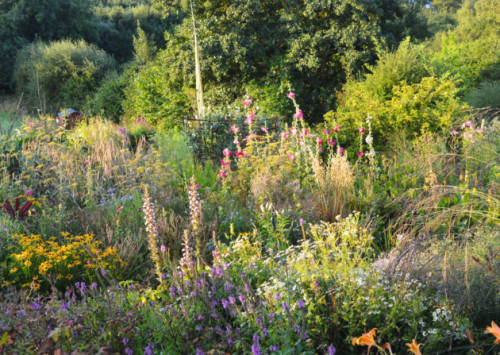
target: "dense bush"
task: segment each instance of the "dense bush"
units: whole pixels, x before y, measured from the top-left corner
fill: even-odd
[[[107,74],[115,68],[115,61],[103,51],[83,41],[72,41],[67,40],[51,43],[35,42],[20,52],[16,61],[14,80],[16,90],[19,94],[24,93],[25,105],[31,109],[40,107],[44,112],[53,113],[62,108],[72,107],[83,111],[87,106],[99,84]]]
[[[458,92],[453,81],[446,77],[439,78],[432,76],[424,60],[423,46],[414,46],[407,39],[396,52],[383,55],[377,65],[371,68],[373,73],[367,75],[363,81],[349,81],[344,87],[343,91],[339,96],[340,105],[336,112],[329,112],[326,116],[327,122],[333,125],[338,123],[341,129],[343,140],[351,142],[357,134],[358,129],[366,125],[365,121],[369,115],[372,119],[374,143],[378,149],[383,149],[395,133],[402,133],[408,137],[416,137],[426,130],[433,132],[449,129],[451,123],[460,118],[460,112],[464,107],[458,97]]]
[[[118,123],[124,113],[123,104],[124,106],[125,95],[124,91],[126,87],[128,77],[125,75],[120,75],[115,72],[112,72],[105,77],[96,92],[90,104],[90,112],[112,120],[113,122]]]

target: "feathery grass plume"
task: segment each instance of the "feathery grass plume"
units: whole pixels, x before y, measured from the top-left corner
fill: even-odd
[[[148,192],[147,186],[146,186],[143,198],[143,209],[145,216],[145,220],[146,228],[148,239],[148,247],[150,251],[152,260],[153,260],[160,283],[162,283],[161,263],[160,256],[158,249],[158,232],[155,215],[154,207],[154,203],[152,202]]]
[[[334,222],[339,215],[344,216],[350,212],[349,207],[352,201],[354,182],[354,176],[352,167],[348,160],[346,155],[333,154],[324,167],[319,160],[312,158],[313,163],[312,166],[316,185],[314,193],[318,216],[326,221]]]

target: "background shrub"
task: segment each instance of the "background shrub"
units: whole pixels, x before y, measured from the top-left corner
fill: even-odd
[[[45,112],[53,114],[59,109],[70,107],[81,110],[87,109],[92,96],[105,76],[116,67],[115,60],[103,51],[94,46],[89,44],[82,40],[78,41],[65,40],[51,43],[35,42],[21,51],[17,57],[14,75],[15,90],[20,94],[24,92],[25,104],[30,109],[40,108]]]

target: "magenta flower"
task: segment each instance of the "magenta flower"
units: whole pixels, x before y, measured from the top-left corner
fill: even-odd
[[[306,136],[308,135],[308,129],[304,129],[303,131],[303,135]]]
[[[231,131],[236,133],[239,132],[240,128],[235,126],[231,126]]]
[[[30,190],[27,190],[25,191],[26,195],[30,196],[34,193]]]
[[[321,137],[317,137],[316,142],[317,140],[317,144],[320,148],[322,145],[322,138]]]
[[[280,137],[285,140],[287,139],[288,132],[282,132],[281,134],[280,132]]]
[[[289,92],[287,95],[288,98],[291,99],[295,98],[296,94],[293,92]]]
[[[297,307],[300,309],[303,309],[304,307],[304,302],[303,300],[299,300],[297,303]]]
[[[290,160],[294,160],[294,155],[291,154],[287,154],[287,156]]]
[[[162,253],[165,253],[166,252],[166,248],[165,245],[161,245],[160,249]]]
[[[339,147],[338,151],[340,155],[342,155],[344,151],[344,148],[343,147]]]
[[[225,170],[220,170],[218,175],[220,176],[218,177],[225,178],[227,177],[227,174]]]
[[[332,131],[336,133],[338,133],[339,129],[339,125],[337,123],[333,129],[332,127]]]
[[[302,110],[299,109],[298,112],[293,115],[293,119],[294,118],[302,119],[303,118],[303,114]]]
[[[231,155],[231,151],[230,150],[226,148],[226,149],[223,150],[223,154],[225,158],[226,156],[228,159]]]
[[[265,127],[261,127],[261,130],[266,133],[268,133],[268,131]]]
[[[292,129],[291,127],[291,133],[292,135],[296,135],[297,133],[297,129],[293,127]]]
[[[119,213],[124,207],[125,206],[120,206],[118,207],[116,212]]]
[[[365,128],[364,127],[360,127],[358,130],[359,133],[361,134],[365,132]]]
[[[246,100],[242,100],[244,101],[242,102],[245,109],[247,109],[250,104],[251,106],[251,104],[253,101],[254,100],[249,97],[251,96],[248,96]]]
[[[364,155],[363,151],[358,151],[358,157],[363,157]]]
[[[325,135],[329,135],[331,132],[329,130],[325,129],[323,130]]]
[[[328,145],[329,145],[333,147],[335,146],[336,142],[331,138],[330,137],[327,141]]]

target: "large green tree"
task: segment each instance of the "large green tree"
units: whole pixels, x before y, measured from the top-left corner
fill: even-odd
[[[289,85],[295,90],[308,120],[312,122],[321,120],[324,113],[335,106],[335,91],[339,89],[349,74],[355,75],[363,70],[365,63],[372,63],[376,60],[378,47],[395,46],[408,34],[424,37],[427,33],[416,11],[396,0],[267,0],[205,1],[195,0],[194,5],[198,31],[203,79],[208,104],[221,105],[241,97],[249,90],[249,86],[273,87],[278,95],[283,96]],[[168,36],[167,47],[160,57],[165,59],[164,66],[165,76],[183,78],[183,85],[193,85],[194,63],[192,40],[192,27],[187,20],[177,28],[176,34]],[[163,5],[166,13],[187,11],[189,2],[156,0],[158,4]]]

